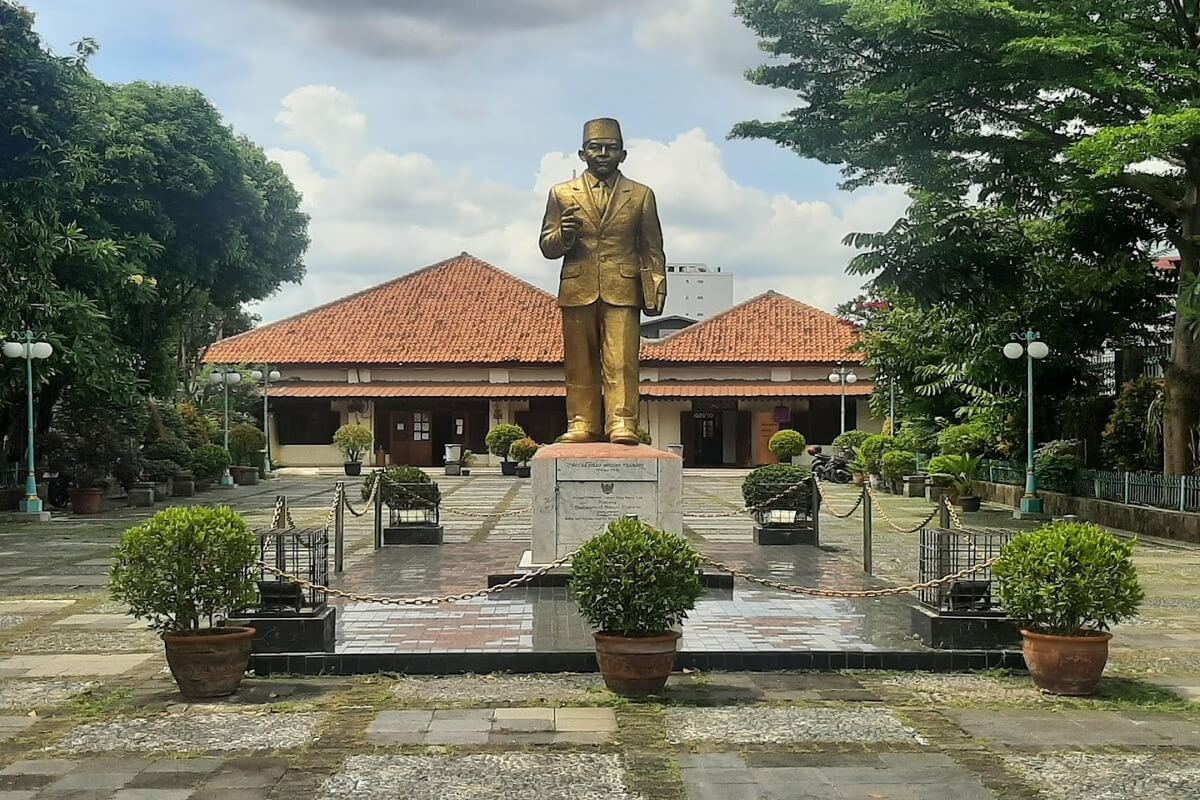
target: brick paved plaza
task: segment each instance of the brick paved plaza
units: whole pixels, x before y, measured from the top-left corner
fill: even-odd
[[[609,695],[595,674],[248,678],[230,701],[187,705],[176,692],[155,637],[103,595],[107,558],[119,532],[151,510],[114,509],[94,518],[63,517],[43,526],[0,522],[0,800],[334,798],[445,800],[452,798],[738,800],[742,798],[1047,798],[1193,798],[1200,790],[1200,591],[1195,586],[1200,550],[1143,542],[1136,557],[1148,597],[1141,617],[1117,629],[1108,676],[1096,698],[1069,701],[1039,695],[1025,676],[996,672],[963,674],[875,671],[780,673],[693,672],[674,676],[664,699],[634,704]],[[463,518],[447,512],[445,546],[373,552],[369,518],[348,520],[345,586],[404,595],[479,588],[486,573],[509,570],[529,538],[527,516]],[[797,547],[756,553],[747,518],[712,519],[700,516],[738,506],[741,471],[689,471],[684,483],[687,533],[697,547],[791,576],[796,574]],[[202,494],[195,502],[228,502],[257,526],[267,523],[275,494],[287,494],[298,526],[322,522],[335,477],[289,475],[256,487]],[[439,477],[447,506],[483,512],[519,509],[529,504],[528,483],[483,470],[468,479]],[[820,562],[834,565],[812,577],[848,575],[861,552],[861,527],[824,516]],[[877,576],[898,585],[915,577],[914,537],[876,526],[874,549]],[[782,623],[793,626],[802,608],[791,597],[756,595],[738,582],[734,598],[755,598]],[[909,633],[895,617],[882,631],[838,624],[839,635],[899,642]],[[930,509],[924,501],[883,498],[897,523],[915,525]],[[1010,524],[998,508],[983,512],[979,525]],[[846,487],[833,502],[849,507],[853,490]],[[696,638],[712,621],[700,618]]]

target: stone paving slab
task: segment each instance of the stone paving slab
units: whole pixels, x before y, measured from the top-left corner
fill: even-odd
[[[505,797],[525,800],[641,800],[627,789],[624,764],[619,756],[607,754],[575,754],[510,752],[497,754],[398,756],[360,755],[350,757],[324,787],[324,800],[391,800],[402,797],[408,800],[498,800]]]
[[[0,741],[4,741],[18,735],[36,723],[38,719],[28,716],[0,716]]]
[[[216,800],[242,800],[246,798],[265,800],[290,767],[287,760],[272,756],[257,756],[222,759],[209,758],[159,759],[126,756],[121,758],[37,759],[16,762],[0,771],[0,800],[23,794],[43,800],[120,800],[124,799],[163,800]]]
[[[1069,752],[1032,755],[1007,755],[1003,757],[1007,766],[1037,788],[1046,800],[1077,800],[1082,797],[1091,800],[1194,800],[1200,796],[1200,757],[1141,753],[1090,753]]]
[[[742,706],[718,708],[668,708],[664,710],[669,740],[673,743],[712,741],[736,743],[780,743],[803,742],[857,743],[889,742],[924,743],[915,730],[901,722],[892,712],[881,708],[848,706],[843,708],[781,708]]]
[[[615,712],[610,708],[560,708],[528,707],[524,708],[383,711],[376,715],[367,728],[367,742],[378,745],[467,745],[562,744],[603,744],[618,730]]]
[[[402,676],[396,679],[392,691],[398,699],[424,703],[463,703],[476,705],[521,704],[567,704],[603,701],[613,697],[605,688],[601,676],[593,674],[563,674],[487,675],[438,676]]]
[[[168,714],[151,718],[131,718],[114,721],[85,724],[72,730],[56,747],[57,751],[72,753],[128,750],[156,752],[173,751],[215,751],[268,750],[300,747],[309,742],[325,715],[320,713],[296,713],[250,714],[232,713],[198,713]]]
[[[26,711],[61,704],[75,695],[82,693],[101,685],[94,681],[72,681],[29,679],[8,679],[0,681],[0,710],[9,710]]]
[[[751,766],[748,759],[734,753],[681,755],[680,764],[688,800],[844,800],[870,798],[877,800],[991,800],[995,796],[984,787],[977,776],[945,755],[933,753],[865,754],[801,754],[792,758],[794,765],[788,764],[790,754],[782,754],[772,766]]]
[[[7,642],[4,647],[11,653],[101,653],[105,654],[124,653],[158,653],[163,649],[162,641],[157,633],[147,630],[129,630],[58,628],[50,627],[24,634]]]
[[[1063,748],[1099,746],[1160,747],[1200,747],[1200,719],[1172,713],[1093,711],[1061,709],[1052,711],[1026,710],[947,709],[942,712],[971,736],[996,744],[1019,747],[1032,746]]]
[[[146,630],[148,625],[144,622],[123,614],[91,613],[82,613],[67,616],[52,623],[53,626],[73,626],[117,630]]]
[[[156,656],[151,654],[122,655],[74,654],[61,654],[59,655],[24,655],[0,659],[0,676],[46,677],[63,676],[108,676],[119,675],[143,664]]]

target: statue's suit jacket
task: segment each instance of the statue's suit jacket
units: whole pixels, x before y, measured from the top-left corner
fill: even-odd
[[[652,189],[618,174],[606,212],[597,209],[583,176],[554,186],[550,193],[540,236],[540,248],[547,259],[563,258],[558,299],[559,307],[585,306],[600,300],[612,306],[641,307],[649,315],[661,314],[666,295],[665,259],[661,226]],[[582,208],[581,223],[573,246],[568,250],[562,240],[560,226],[562,211],[573,204]]]

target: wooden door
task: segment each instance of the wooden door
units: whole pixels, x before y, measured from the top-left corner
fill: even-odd
[[[398,465],[433,466],[432,437],[432,415],[426,411],[405,411],[390,411],[389,426],[391,464]]]

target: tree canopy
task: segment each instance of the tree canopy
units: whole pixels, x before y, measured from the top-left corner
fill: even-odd
[[[734,128],[734,136],[768,138],[805,156],[842,166],[848,188],[878,181],[898,182],[958,199],[976,194],[981,203],[1007,206],[1032,217],[1053,213],[1062,203],[1095,200],[1130,207],[1144,243],[1168,241],[1179,249],[1183,307],[1176,317],[1172,365],[1167,377],[1166,468],[1173,473],[1187,470],[1190,430],[1197,415],[1191,388],[1200,378],[1200,347],[1193,336],[1195,312],[1189,305],[1200,261],[1200,108],[1200,4],[1172,0],[921,0],[736,0],[736,12],[761,37],[763,49],[776,59],[749,74],[755,83],[794,91],[802,103],[780,120],[743,122]],[[1089,279],[1104,266],[1089,265]]]

